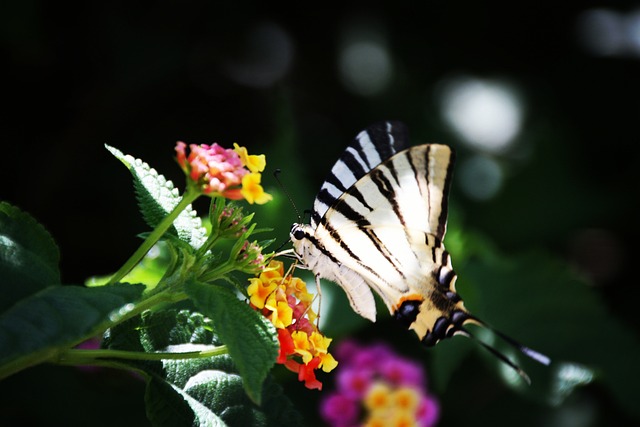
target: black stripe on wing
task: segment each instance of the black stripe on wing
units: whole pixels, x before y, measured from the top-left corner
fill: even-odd
[[[311,225],[315,228],[327,211],[336,201],[339,197],[357,181],[378,165],[396,153],[408,147],[408,130],[402,122],[387,121],[374,124],[358,134],[352,143],[343,153],[339,160],[335,163],[315,199],[311,219]],[[363,205],[367,205],[364,200],[354,194]]]
[[[437,236],[442,240],[446,231],[446,226],[448,214],[448,197],[450,190],[453,172],[453,168],[455,161],[455,152],[451,150],[449,163],[447,169],[446,176],[444,184],[443,193],[440,216],[438,222]]]
[[[404,273],[401,268],[401,261],[391,253],[375,232],[374,228],[370,222],[364,216],[351,206],[349,198],[342,198],[340,202],[334,205],[332,209],[339,213],[352,223],[363,235],[367,237],[377,252],[379,252],[395,269],[400,276],[405,277]],[[326,220],[326,215],[320,222],[326,229],[330,231],[331,236],[343,247],[344,243],[340,237],[339,230],[335,230]],[[348,190],[349,195],[354,196],[353,192],[360,194],[354,186]],[[349,250],[353,257],[362,264],[361,259],[354,253]],[[370,207],[366,206],[371,211]],[[363,267],[367,268],[364,264]]]

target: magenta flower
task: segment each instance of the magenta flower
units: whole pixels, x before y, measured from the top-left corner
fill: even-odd
[[[439,418],[439,405],[436,399],[427,391],[425,373],[421,365],[398,355],[386,344],[376,344],[364,346],[351,341],[345,341],[338,346],[335,352],[341,361],[336,377],[336,390],[321,402],[320,415],[327,424],[334,427],[343,427],[359,425],[415,425],[425,427],[434,426]]]
[[[320,410],[322,418],[331,425],[337,427],[356,426],[360,411],[359,401],[351,399],[339,393],[334,393],[326,397],[321,404]]]
[[[353,399],[361,399],[371,385],[374,377],[374,371],[365,367],[361,367],[345,364],[344,368],[340,369],[337,375],[337,382],[339,390],[346,396]]]
[[[395,357],[397,358],[388,358],[380,363],[380,374],[392,384],[401,385],[410,385],[419,388],[424,387],[424,375],[422,367],[418,364],[412,361],[402,359]]]

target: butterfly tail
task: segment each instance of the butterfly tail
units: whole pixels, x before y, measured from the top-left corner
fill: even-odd
[[[468,337],[469,338],[476,342],[496,357],[515,371],[526,383],[530,385],[531,381],[529,377],[525,371],[508,358],[502,353],[495,348],[484,342],[476,337],[467,330],[461,327],[457,334]]]
[[[507,335],[495,329],[476,317],[468,314],[468,318],[464,320],[464,324],[471,323],[487,328],[504,341],[515,348],[528,357],[544,365],[549,365],[551,361],[549,357],[521,344]],[[529,384],[531,382],[527,374],[517,365],[497,349],[481,340],[471,333],[464,327],[459,327],[456,333],[467,337],[478,343],[504,363],[513,369]]]

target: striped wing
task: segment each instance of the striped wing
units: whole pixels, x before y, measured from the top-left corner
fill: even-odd
[[[447,200],[453,164],[453,153],[447,146],[431,144],[408,148],[406,128],[400,123],[386,122],[373,126],[360,133],[334,166],[315,200],[310,225],[294,224],[290,232],[295,253],[303,267],[314,271],[317,280],[322,277],[337,283],[344,289],[354,310],[365,318],[375,321],[376,311],[372,290],[379,294],[394,317],[417,334],[425,345],[430,346],[445,338],[458,334],[475,338],[463,325],[470,322],[489,327],[467,311],[455,290],[456,276],[451,265],[451,260],[442,242],[445,234],[448,206]],[[549,358],[492,329],[497,335],[529,357],[547,366],[550,362]],[[519,373],[528,382],[528,377],[516,364],[493,347],[476,339],[481,345]]]
[[[421,339],[431,332],[439,317],[452,318],[454,311],[465,311],[454,289],[455,274],[452,269],[449,256],[442,243],[446,229],[447,197],[450,181],[453,155],[449,147],[441,145],[422,145],[399,152],[370,171],[345,192],[325,214],[315,231],[315,237],[337,262],[334,268],[352,270],[372,289],[380,295],[392,314],[398,317],[409,317],[408,327],[413,328]],[[352,282],[339,283],[352,300],[358,300],[352,293]],[[405,312],[407,306],[413,306],[417,316]],[[368,311],[360,306],[356,311]]]
[[[343,153],[331,170],[315,199],[311,219],[311,226],[315,229],[327,211],[347,189],[351,188],[353,184],[382,162],[408,146],[408,133],[405,125],[399,122],[388,121],[375,124],[358,134],[353,142]],[[353,196],[362,199],[362,195],[354,191]]]

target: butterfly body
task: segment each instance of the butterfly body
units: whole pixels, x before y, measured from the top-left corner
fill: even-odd
[[[354,311],[371,321],[375,321],[376,309],[372,290],[377,293],[395,318],[416,334],[429,347],[440,340],[457,334],[470,335],[462,326],[467,323],[484,324],[466,310],[455,288],[456,275],[451,264],[451,258],[444,246],[448,206],[447,198],[451,181],[454,153],[446,145],[430,144],[409,147],[406,128],[398,122],[382,122],[362,131],[335,164],[315,200],[310,224],[293,224],[291,231],[293,249],[302,267],[313,271],[317,280],[324,278],[334,282],[343,288]]]

